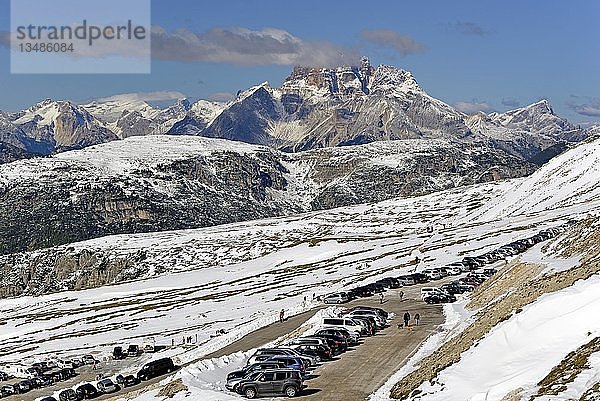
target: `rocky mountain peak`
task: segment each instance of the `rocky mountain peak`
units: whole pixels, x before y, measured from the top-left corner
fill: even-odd
[[[313,96],[331,96],[340,97],[362,95],[369,93],[369,84],[374,74],[375,70],[371,65],[368,58],[363,58],[360,66],[340,66],[333,68],[322,68],[302,66],[296,66],[290,75],[285,80],[281,88],[282,92],[290,94],[296,94],[308,99]]]

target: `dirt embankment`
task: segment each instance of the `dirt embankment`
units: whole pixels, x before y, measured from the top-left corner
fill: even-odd
[[[600,352],[600,337],[596,337],[576,350],[570,353],[556,366],[551,370],[549,374],[538,383],[539,388],[536,395],[530,397],[530,401],[534,401],[536,398],[549,395],[557,395],[567,390],[567,385],[573,382],[578,375],[583,371],[590,368],[589,361],[590,356],[595,353]]]
[[[475,321],[460,334],[447,342],[432,354],[421,361],[419,368],[405,377],[394,386],[391,392],[392,398],[403,400],[419,394],[418,386],[427,381],[433,381],[442,370],[460,361],[461,354],[475,345],[498,324],[519,312],[527,305],[535,301],[544,294],[559,291],[572,285],[580,279],[586,279],[600,271],[600,226],[598,219],[591,218],[573,226],[556,249],[564,249],[563,256],[582,255],[582,263],[573,269],[544,276],[539,276],[541,267],[517,263],[492,279],[475,292],[469,307],[475,309],[481,308]]]

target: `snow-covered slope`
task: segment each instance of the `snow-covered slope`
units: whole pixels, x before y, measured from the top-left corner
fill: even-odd
[[[568,206],[576,205],[600,198],[600,139],[587,141],[554,158],[528,178],[510,184],[511,190],[496,200],[482,215],[482,219],[499,218],[509,215],[530,213]]]
[[[294,154],[286,154],[268,147],[203,137],[150,135],[134,137],[48,157],[0,165],[0,229],[10,241],[0,242],[0,253],[44,247],[111,234],[156,231],[200,227],[217,224],[383,200],[398,196],[414,196],[459,186],[527,175],[534,171],[534,166],[500,151],[444,141],[382,142],[352,147],[329,148]]]

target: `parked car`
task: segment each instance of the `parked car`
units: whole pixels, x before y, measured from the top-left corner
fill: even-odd
[[[136,385],[140,383],[140,380],[138,379],[133,375],[128,375],[124,377],[123,382],[123,386],[126,387],[130,387]]]
[[[260,371],[271,369],[285,368],[285,364],[282,362],[270,361],[265,362],[261,362],[245,366],[241,370],[230,372],[227,376],[226,388],[231,391],[235,391],[235,388],[240,381],[245,377],[254,373]]]
[[[123,352],[123,348],[121,346],[117,346],[113,348],[113,353],[112,355],[114,360],[118,360],[125,359],[127,355]]]
[[[76,369],[77,368],[81,366],[82,366],[82,364],[81,360],[77,359],[71,359],[70,362],[72,365],[72,367]]]
[[[23,380],[13,385],[17,393],[21,394],[26,393],[32,390],[33,388],[32,383],[28,380]]]
[[[384,318],[375,311],[371,310],[356,309],[358,310],[353,310],[349,312],[346,316],[353,318],[358,317],[370,317],[374,319],[377,326],[377,328],[381,328],[385,327],[386,323],[386,322],[385,318]]]
[[[333,335],[320,334],[322,335],[318,335],[303,337],[306,339],[320,339],[325,341],[327,345],[331,348],[333,355],[338,355],[346,351],[348,346],[347,341],[345,338]]]
[[[333,334],[337,336],[341,337],[345,339],[348,345],[355,345],[359,343],[360,336],[357,332],[353,331],[349,331],[342,327],[332,326],[330,327],[325,327],[316,332],[317,335],[322,334]]]
[[[427,276],[429,280],[438,280],[442,278],[442,276],[439,270],[430,269],[426,269],[421,272]]]
[[[433,293],[426,296],[425,296],[423,300],[428,304],[450,303],[456,301],[456,299],[453,295],[441,293],[442,292],[438,293]]]
[[[363,316],[358,316],[354,315],[352,316],[351,316],[353,320],[358,322],[362,324],[365,328],[367,332],[366,334],[367,336],[371,336],[375,334],[377,326],[375,322],[368,319],[367,317]]]
[[[92,365],[97,362],[93,355],[87,354],[89,355],[84,355],[81,359],[84,365]]]
[[[304,362],[300,358],[289,356],[274,356],[267,361],[272,362],[278,362],[284,365],[287,369],[291,369],[300,371],[300,372],[303,377],[306,372],[306,366]]]
[[[307,367],[315,364],[316,362],[314,358],[307,355],[302,355],[297,351],[293,349],[289,348],[262,348],[264,349],[259,349],[248,359],[248,364],[250,364],[267,360],[272,356],[293,356],[302,359]]]
[[[81,399],[79,395],[77,394],[75,390],[71,389],[64,389],[66,390],[62,390],[59,394],[59,401],[80,401]]]
[[[361,306],[357,306],[347,310],[350,311],[365,310],[374,311],[379,314],[379,315],[385,319],[389,318],[388,317],[388,313],[384,310],[380,308],[375,307]]]
[[[57,367],[62,369],[67,368],[73,369],[74,367],[71,361],[67,360],[63,360],[61,359],[56,361]]]
[[[297,338],[286,344],[291,347],[297,345],[305,345],[303,344],[312,345],[323,345],[328,346],[326,339],[313,337],[307,336],[309,337],[303,337]]]
[[[341,327],[347,329],[348,331],[355,332],[360,336],[361,332],[363,331],[363,327],[355,322],[349,318],[323,318],[321,322],[321,326],[325,328],[330,327]]]
[[[97,386],[97,390],[102,393],[104,394],[108,394],[116,392],[120,390],[120,387],[116,384],[109,378],[106,378],[99,381],[98,380]]]
[[[171,358],[164,358],[156,360],[146,363],[137,374],[137,378],[143,381],[175,371],[175,366]]]
[[[362,297],[369,297],[374,295],[374,293],[373,289],[365,286],[360,286],[350,290],[350,294],[355,298]]]
[[[64,368],[60,370],[60,371],[63,377],[63,380],[65,380],[76,376],[77,375],[76,371],[72,368]]]
[[[146,353],[154,353],[156,350],[156,346],[155,339],[152,337],[145,339],[142,345],[143,352]]]
[[[414,277],[413,277],[409,275],[401,275],[403,276],[398,276],[397,279],[401,285],[402,286],[408,286],[416,284]]]
[[[93,385],[89,383],[86,383],[81,385],[76,388],[76,392],[80,397],[80,399],[92,399],[98,397],[100,394],[94,385]]]
[[[413,277],[417,284],[421,284],[426,283],[429,281],[429,278],[424,274],[420,272],[418,273],[413,273],[411,276]]]
[[[399,288],[401,284],[400,283],[396,278],[391,277],[387,277],[376,281],[376,283],[380,284],[387,288],[393,288],[391,289]]]
[[[38,379],[42,381],[42,386],[49,386],[53,384],[54,384],[55,381],[51,375],[47,374],[43,374],[39,376],[38,375]]]
[[[141,353],[140,349],[138,345],[132,344],[131,346],[130,344],[126,352],[127,357],[136,357],[140,355]]]
[[[371,284],[367,284],[366,287],[371,289],[374,293],[384,293],[386,290],[383,284],[379,283],[369,283]]]
[[[333,335],[340,338],[344,339],[346,345],[354,344],[358,344],[359,340],[359,335],[355,332],[350,332],[340,327],[332,326],[333,327],[324,328],[314,333],[319,336],[322,335]]]
[[[245,396],[250,399],[265,395],[285,395],[289,397],[293,397],[299,394],[303,388],[303,384],[302,379],[298,371],[286,369],[280,369],[276,370],[271,370],[255,373],[244,379],[237,385],[236,392]]]
[[[14,385],[7,384],[0,387],[0,392],[3,396],[7,396],[11,395],[18,394],[18,393]]]
[[[435,293],[440,293],[442,292],[439,288],[435,287],[422,287],[420,292],[421,294],[421,298],[424,299],[426,297]]]
[[[326,304],[340,304],[344,303],[349,302],[349,297],[344,293],[334,293],[336,294],[332,294],[325,296],[322,301]]]
[[[46,385],[44,380],[40,377],[39,376],[30,380],[32,384],[33,388],[40,388],[45,386]]]
[[[313,345],[305,344],[303,345],[299,345],[293,346],[293,349],[297,351],[301,354],[310,356],[316,359],[317,363],[322,361],[331,359],[333,355],[332,356],[331,348],[325,345]]]

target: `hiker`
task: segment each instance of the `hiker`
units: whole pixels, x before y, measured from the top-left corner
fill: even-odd
[[[401,302],[403,300],[404,292],[402,291],[399,292],[399,298]]]
[[[173,348],[175,340],[172,338],[171,343],[173,345],[171,345]]]
[[[403,315],[404,325],[405,327],[409,327],[410,319],[410,315],[408,311]]]
[[[185,336],[182,336],[182,344],[185,344]]]
[[[283,323],[284,321],[284,316],[285,312],[283,308],[280,312],[280,323]]]
[[[303,306],[304,308],[307,307],[307,296],[304,296],[303,301]]]
[[[380,304],[383,304],[384,302],[384,295],[382,291],[379,295],[380,300]]]
[[[414,321],[416,326],[418,326],[420,321],[420,314],[418,313],[417,312],[414,316]]]

